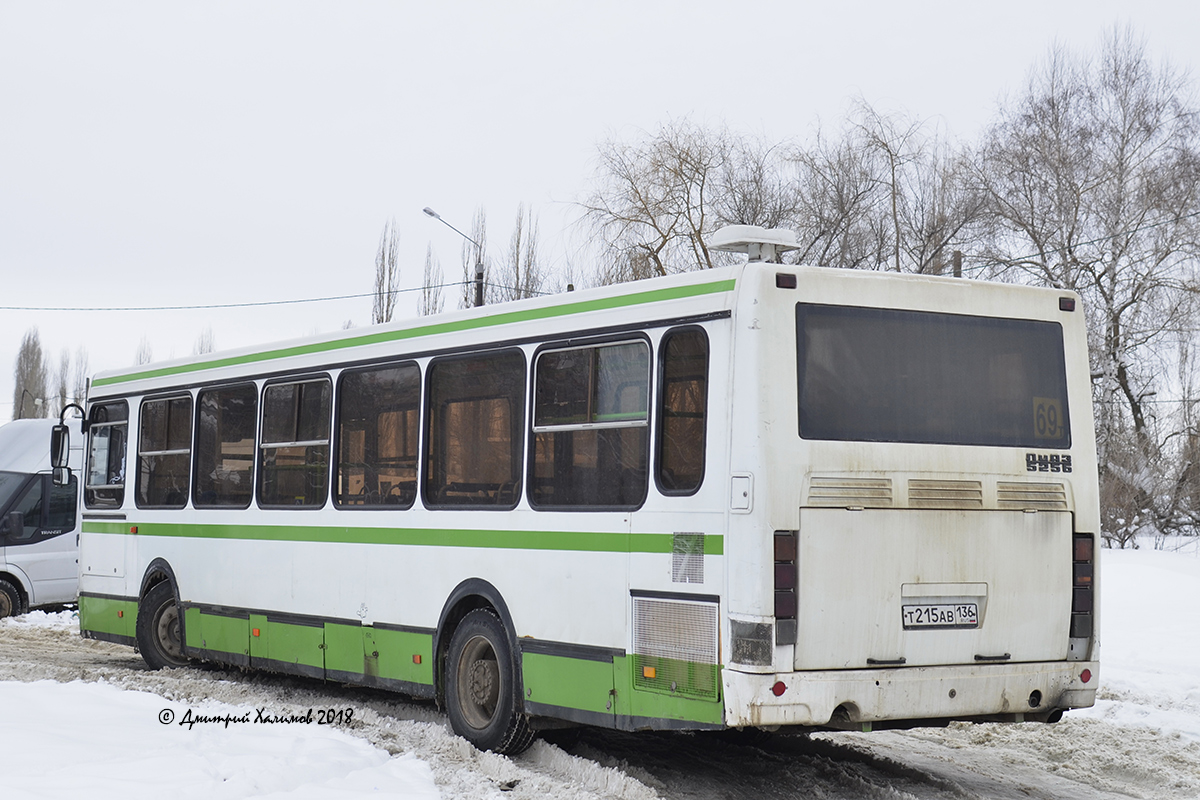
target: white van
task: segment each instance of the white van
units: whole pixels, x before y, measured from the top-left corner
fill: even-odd
[[[34,607],[76,602],[78,594],[78,562],[79,526],[78,478],[73,474],[68,484],[60,487],[53,484],[48,443],[55,420],[49,419],[14,420],[0,427],[0,617],[20,614]],[[83,440],[78,419],[66,422],[73,435],[69,455],[69,465],[76,473],[82,466]]]

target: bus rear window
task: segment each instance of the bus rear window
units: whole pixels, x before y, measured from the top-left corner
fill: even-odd
[[[801,304],[797,305],[799,432],[804,439],[1052,448],[1069,448],[1070,441],[1062,329],[1058,323],[869,308]]]

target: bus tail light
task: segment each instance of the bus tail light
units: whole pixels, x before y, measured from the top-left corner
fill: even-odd
[[[776,645],[792,644],[796,643],[797,627],[797,573],[798,531],[776,531],[774,535],[774,614],[776,621]]]
[[[1075,534],[1073,539],[1072,590],[1072,606],[1070,630],[1070,638],[1090,638],[1093,632],[1094,592],[1093,580],[1094,574],[1094,538],[1089,534]]]

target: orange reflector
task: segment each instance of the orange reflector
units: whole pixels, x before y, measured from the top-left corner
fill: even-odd
[[[137,534],[138,530],[137,526],[131,526],[130,529],[130,533],[133,534]]]
[[[117,613],[118,618],[123,618],[123,610],[118,610]]]
[[[257,637],[261,636],[260,635],[260,630],[259,628],[255,628],[253,629],[252,630],[252,636]]]
[[[648,679],[652,679],[656,678],[656,668],[651,666],[644,666],[642,670],[644,678]]]
[[[413,663],[418,665],[422,663],[422,656],[419,654],[413,654],[412,659]]]

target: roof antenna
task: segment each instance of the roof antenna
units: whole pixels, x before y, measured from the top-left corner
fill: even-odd
[[[782,253],[799,248],[795,232],[787,229],[766,229],[758,226],[746,225],[732,225],[721,228],[710,237],[709,248],[718,251],[747,253],[749,262],[781,263]]]

